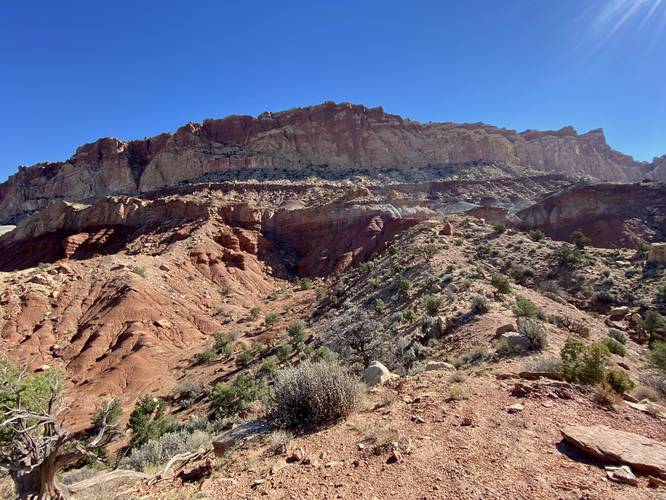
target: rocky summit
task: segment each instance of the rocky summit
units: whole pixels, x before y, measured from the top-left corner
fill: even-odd
[[[666,491],[663,451],[666,437],[666,157],[640,163],[608,147],[601,129],[578,135],[574,129],[517,132],[482,124],[418,123],[374,108],[328,102],[314,107],[191,123],[170,134],[129,142],[108,138],[80,147],[69,161],[22,167],[0,187],[0,427],[0,472],[0,497],[45,486],[50,497],[99,498],[288,498],[662,498]]]

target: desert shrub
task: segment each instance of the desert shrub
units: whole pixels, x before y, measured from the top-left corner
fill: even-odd
[[[570,239],[575,246],[578,250],[582,250],[591,243],[591,239],[584,234],[581,230],[576,230],[570,235]]]
[[[649,356],[650,364],[654,367],[663,372],[666,373],[666,342],[660,341],[656,341],[652,346],[650,350]]]
[[[431,294],[423,296],[422,303],[425,309],[426,313],[430,316],[435,316],[443,304],[443,300],[441,296],[435,295],[429,295]]]
[[[233,345],[234,335],[222,332],[215,332],[213,336],[214,338],[213,349],[216,353],[220,354],[225,358],[230,357],[233,352]]]
[[[537,229],[529,232],[529,236],[533,241],[538,242],[544,239],[546,234],[542,231]]]
[[[592,344],[588,346],[575,337],[571,336],[566,339],[565,344],[560,353],[562,361],[562,373],[567,381],[589,385],[593,385],[604,381],[607,367],[610,357],[610,353],[605,345],[601,344]]]
[[[496,233],[501,234],[505,233],[507,231],[507,227],[506,225],[501,223],[498,223],[493,225],[493,228]]]
[[[249,313],[251,320],[255,321],[256,320],[260,317],[261,313],[261,309],[259,306],[255,306],[250,309]]]
[[[528,318],[519,318],[517,327],[518,332],[528,340],[529,346],[529,350],[540,351],[544,349],[547,345],[547,336],[544,328],[538,321]]]
[[[419,250],[422,252],[425,258],[430,258],[437,254],[440,250],[442,248],[438,245],[433,243],[429,243],[429,244],[422,245]]]
[[[208,363],[214,359],[217,355],[216,351],[212,348],[208,348],[203,351],[196,354],[193,359],[193,365],[200,365]]]
[[[278,455],[286,453],[290,442],[293,438],[293,434],[287,431],[281,429],[272,432],[268,437],[268,447],[267,452],[272,455]]]
[[[280,427],[295,428],[306,428],[334,422],[351,414],[359,405],[362,393],[361,386],[353,376],[337,363],[311,363],[306,361],[297,367],[285,368],[276,374],[269,406],[269,417],[274,424]]]
[[[338,354],[326,346],[319,346],[314,352],[312,356],[312,362],[317,363],[321,362],[332,363],[337,362],[338,358]]]
[[[662,303],[666,303],[666,284],[664,285],[663,285],[657,290],[656,297],[657,302]]]
[[[627,339],[627,337],[625,333],[620,330],[614,328],[610,328],[608,333],[608,337],[609,337],[624,345],[626,345]]]
[[[298,320],[290,325],[287,331],[289,336],[294,343],[304,342],[307,337],[307,332],[305,323],[301,320]]]
[[[640,384],[632,390],[631,395],[639,401],[647,399],[653,402],[657,402],[660,401],[661,397],[659,393],[656,389],[652,387],[647,385]]]
[[[465,392],[462,386],[458,384],[452,384],[449,389],[449,399],[455,401],[461,401],[467,399]]]
[[[372,278],[368,280],[368,285],[373,288],[379,288],[379,287],[381,283],[379,279],[377,278]]]
[[[517,265],[512,268],[510,273],[512,278],[519,284],[524,284],[531,278],[535,277],[534,271],[526,267],[521,265]]]
[[[82,468],[70,471],[63,475],[62,482],[63,484],[68,485],[74,484],[85,480],[90,479],[100,473],[100,472],[98,467],[84,466]],[[8,494],[5,498],[11,498]]]
[[[606,377],[606,382],[611,386],[613,390],[619,394],[623,394],[631,390],[635,387],[635,384],[627,372],[619,368],[612,367],[607,370]]]
[[[543,355],[529,361],[526,365],[526,370],[531,372],[552,373],[561,373],[562,367],[562,362],[560,358],[550,355]]]
[[[645,318],[639,322],[639,328],[640,328],[649,334],[651,339],[654,339],[657,333],[666,328],[666,319],[660,314],[654,310],[650,310],[645,314]]]
[[[280,318],[280,314],[276,312],[272,312],[272,313],[267,314],[265,318],[264,317],[264,322],[267,327],[271,327],[272,326],[278,322]]]
[[[561,267],[568,269],[574,269],[578,267],[582,264],[584,256],[581,250],[564,244],[556,249],[553,256]]]
[[[123,469],[130,469],[139,471],[143,471],[150,467],[158,466],[166,463],[175,455],[188,452],[193,452],[210,443],[211,439],[210,435],[201,431],[196,431],[191,433],[184,431],[176,431],[167,433],[157,438],[149,440],[138,448],[133,450],[131,454],[120,460],[119,467]]]
[[[474,365],[486,361],[492,357],[492,352],[486,347],[482,346],[478,346],[469,351],[465,352],[454,359],[452,364],[457,368],[460,368]]]
[[[489,304],[488,299],[484,296],[479,294],[475,294],[471,300],[471,309],[474,314],[486,314],[489,310]]]
[[[617,304],[619,301],[618,297],[611,291],[607,290],[602,290],[594,293],[594,300],[599,303],[604,304]]]
[[[590,333],[589,327],[587,327],[583,319],[577,320],[568,316],[554,315],[550,315],[546,318],[548,322],[584,338],[589,337]]]
[[[271,378],[279,369],[279,365],[278,360],[276,356],[270,356],[264,360],[261,365],[258,371],[258,375],[262,377],[267,377]]]
[[[171,432],[175,429],[177,425],[176,421],[164,414],[165,410],[165,403],[160,399],[146,395],[140,398],[137,403],[129,418],[128,426],[131,432],[130,448],[134,449],[140,447],[147,442],[158,438],[164,434]]]
[[[316,298],[319,302],[320,301],[325,297],[326,293],[326,289],[323,287],[317,287],[315,290]]]
[[[415,311],[412,309],[408,309],[404,311],[403,312],[401,318],[402,321],[406,323],[412,323],[417,319],[417,315]]]
[[[511,289],[510,283],[507,278],[498,273],[493,273],[491,280],[491,284],[499,293],[506,294],[510,293]]]
[[[215,385],[211,391],[210,398],[211,407],[216,417],[228,417],[236,414],[251,402],[261,398],[265,393],[265,387],[262,383],[258,383],[253,380],[247,375],[243,373],[238,376],[231,385],[221,382]]]
[[[254,352],[250,349],[245,349],[240,352],[236,358],[236,365],[239,367],[245,368],[249,366],[252,361],[254,357]]]
[[[411,281],[405,278],[401,278],[398,283],[398,289],[400,294],[404,296],[407,295],[412,286]]]
[[[376,312],[381,313],[383,312],[385,308],[385,304],[383,300],[380,298],[376,298],[373,304],[373,307]]]
[[[624,357],[626,352],[625,347],[622,343],[615,339],[609,336],[605,339],[604,343],[610,352],[619,356]]]
[[[428,349],[417,341],[413,341],[407,337],[399,337],[395,345],[393,354],[396,363],[407,370],[411,369],[417,361],[423,360],[427,355]]]
[[[512,310],[515,316],[519,318],[524,317],[533,318],[537,316],[539,311],[536,305],[524,296],[517,296]]]
[[[280,346],[276,352],[276,355],[278,359],[282,364],[286,363],[289,359],[293,352],[293,348],[290,344],[285,344]]]
[[[188,408],[197,398],[203,394],[204,390],[203,386],[201,384],[187,380],[180,380],[176,386],[175,391],[181,408]]]
[[[312,281],[310,278],[304,277],[303,278],[299,278],[297,282],[298,285],[301,290],[307,290],[311,288],[312,286]]]

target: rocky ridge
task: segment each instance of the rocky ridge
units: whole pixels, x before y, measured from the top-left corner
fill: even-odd
[[[649,175],[662,180],[663,168],[659,159],[652,164],[639,162],[608,147],[601,129],[578,135],[571,126],[555,131],[527,131],[520,133],[483,124],[420,123],[386,113],[380,108],[327,102],[320,105],[275,113],[264,113],[255,118],[250,116],[235,116],[184,125],[174,133],[126,142],[111,137],[81,146],[68,161],[23,167],[0,186],[0,223],[11,223],[55,200],[86,201],[107,195],[135,195],[176,185],[214,178],[220,180],[250,178],[267,179],[321,176],[337,179],[348,178],[368,170],[398,168],[405,171],[415,168],[467,163],[482,160],[525,166],[540,171],[616,181],[637,181]]]

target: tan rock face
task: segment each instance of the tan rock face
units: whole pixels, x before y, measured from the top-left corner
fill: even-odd
[[[341,176],[354,176],[351,168],[418,167],[488,160],[526,166],[545,171],[590,176],[600,179],[620,181],[640,180],[654,170],[654,177],[665,179],[663,158],[653,164],[639,163],[607,146],[602,130],[579,135],[570,127],[557,131],[519,133],[482,124],[418,123],[385,113],[381,108],[370,109],[359,105],[326,103],[317,106],[276,113],[265,113],[257,117],[235,116],[183,126],[173,134],[163,134],[149,139],[128,142],[107,138],[80,147],[74,156],[65,162],[39,164],[29,168],[23,167],[0,187],[0,223],[13,221],[58,199],[78,201],[111,195],[152,191],[185,181],[202,180],[212,175],[229,179],[245,176],[262,177],[262,172],[279,177],[318,175],[324,172]]]

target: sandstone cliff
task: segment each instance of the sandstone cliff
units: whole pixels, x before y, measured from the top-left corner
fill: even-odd
[[[72,158],[62,162],[23,167],[0,186],[0,223],[11,223],[55,200],[82,201],[108,195],[128,195],[151,191],[185,182],[210,179],[221,180],[254,177],[258,179],[316,176],[349,177],[358,173],[359,168],[399,167],[403,169],[485,160],[525,166],[544,171],[589,176],[611,181],[635,181],[649,175],[666,178],[665,162],[650,164],[638,162],[608,147],[601,129],[579,135],[570,127],[547,132],[528,131],[520,133],[483,124],[419,123],[386,113],[380,108],[328,103],[276,113],[263,113],[257,117],[235,116],[185,125],[173,134],[163,134],[147,139],[128,142],[107,138],[80,147]]]

